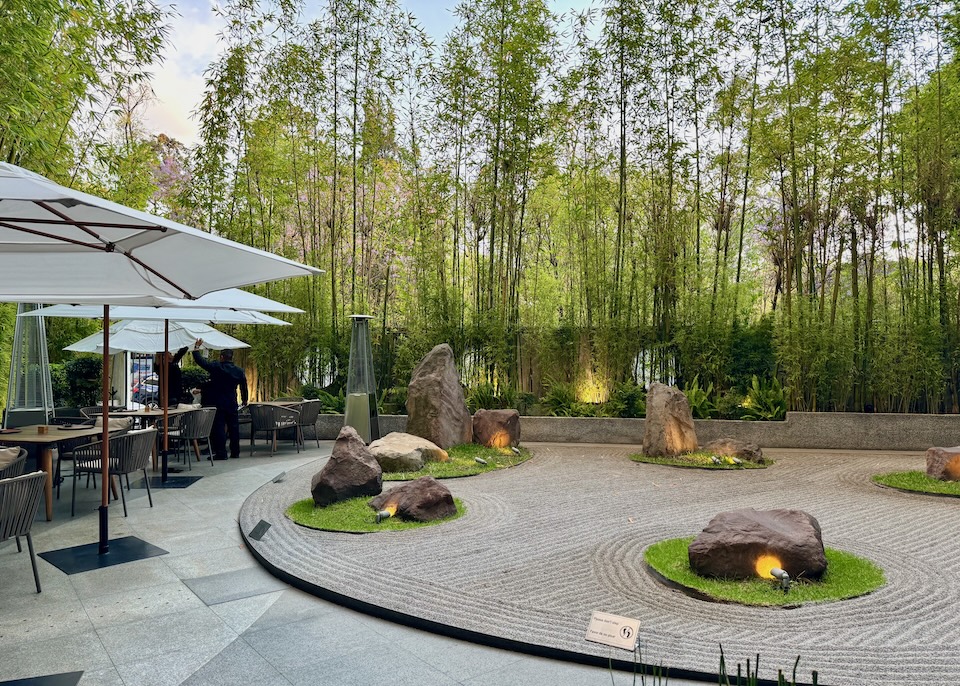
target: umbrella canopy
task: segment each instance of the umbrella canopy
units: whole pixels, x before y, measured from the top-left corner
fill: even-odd
[[[202,347],[217,350],[250,347],[246,343],[205,324],[196,322],[169,321],[168,332],[169,340],[165,341],[165,321],[131,320],[123,320],[110,326],[109,341],[110,354],[125,351],[147,353],[167,350],[167,344],[171,350],[191,346],[199,339],[203,339]],[[103,352],[103,330],[84,338],[63,349],[76,352]]]
[[[0,163],[0,296],[3,300],[44,303],[169,305],[162,298],[193,299],[215,290],[305,275],[320,274],[320,270],[159,217],[59,185],[43,177],[11,164]],[[138,295],[156,298],[151,302],[137,302]]]
[[[235,288],[230,288],[207,293],[194,300],[171,299],[168,304],[174,307],[231,309],[232,310],[253,310],[265,312],[296,313],[303,313],[303,310],[291,306],[254,293]]]
[[[121,320],[127,319],[146,320],[175,320],[183,322],[203,322],[213,324],[262,324],[287,326],[291,323],[258,311],[202,308],[128,306],[113,306],[110,311],[111,317]],[[17,315],[27,317],[55,317],[101,319],[103,314],[102,307],[86,305],[51,305]]]
[[[104,328],[109,326],[109,305],[170,305],[169,298],[193,299],[218,290],[319,273],[323,271],[168,220],[56,184],[40,175],[10,164],[0,163],[0,301],[104,305]],[[109,446],[108,422],[104,421],[99,553],[108,553],[108,470]],[[105,421],[109,397],[108,375],[104,373],[102,391]],[[104,369],[110,342],[105,341]]]

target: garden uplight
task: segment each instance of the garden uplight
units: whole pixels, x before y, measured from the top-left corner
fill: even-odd
[[[762,578],[769,579],[778,578],[773,575],[772,570],[777,569],[782,569],[782,562],[773,555],[765,554],[759,556],[755,563],[756,574]]]
[[[381,510],[376,513],[376,523],[378,524],[385,520],[395,515],[397,508],[396,504],[388,504]]]

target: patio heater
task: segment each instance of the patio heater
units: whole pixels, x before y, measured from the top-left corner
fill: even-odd
[[[51,377],[43,317],[18,317],[15,324],[6,407],[4,415],[4,429],[34,424],[48,424],[53,414],[54,407]],[[38,305],[19,303],[17,313],[19,314],[37,309]]]
[[[380,438],[377,404],[377,392],[369,330],[369,320],[373,318],[368,315],[351,315],[352,325],[351,342],[347,382],[344,425],[353,427],[362,439],[367,443]]]

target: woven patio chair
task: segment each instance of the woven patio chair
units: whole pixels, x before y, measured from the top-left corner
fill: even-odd
[[[45,472],[39,471],[33,473],[0,480],[0,543],[12,537],[16,538],[17,552],[23,552],[19,537],[26,536],[37,593],[41,593],[41,588],[31,534],[31,527],[39,509],[47,476]]]
[[[109,445],[109,477],[117,476],[126,477],[127,490],[130,490],[129,473],[142,471],[151,509],[153,505],[146,469],[156,442],[157,431],[153,428],[131,432],[111,437]],[[75,461],[73,491],[71,506],[71,517],[75,511],[76,482],[82,474],[102,473],[102,441],[97,441],[76,448],[73,453]],[[120,492],[125,518],[128,513],[121,479]]]
[[[299,453],[300,442],[299,437],[299,421],[300,413],[295,409],[269,404],[251,404],[247,406],[250,410],[251,420],[250,455],[253,455],[255,448],[255,439],[258,434],[269,434],[271,441],[271,456],[276,452],[278,436],[281,431],[292,428],[294,435],[294,442]]]
[[[321,400],[308,400],[301,403],[293,409],[297,409],[300,413],[298,424],[298,428],[300,444],[305,447],[304,443],[305,439],[304,429],[308,428],[312,430],[318,449],[320,446],[318,433],[316,427],[316,423],[319,416],[322,405]]]

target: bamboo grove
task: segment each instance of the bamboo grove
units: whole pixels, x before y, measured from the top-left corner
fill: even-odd
[[[710,382],[717,393],[744,388],[753,374],[781,379],[791,409],[956,412],[960,403],[960,275],[957,263],[960,174],[960,21],[953,5],[925,0],[599,0],[582,11],[557,15],[546,0],[463,0],[454,10],[456,26],[446,37],[429,37],[398,0],[225,0],[219,8],[225,28],[197,110],[201,140],[193,148],[144,131],[140,118],[151,71],[161,70],[167,11],[146,0],[2,0],[0,44],[0,152],[4,159],[240,241],[322,267],[324,276],[263,287],[263,293],[306,309],[290,328],[245,331],[262,390],[343,382],[351,313],[373,314],[380,387],[404,386],[413,365],[432,345],[448,341],[458,353],[464,382],[539,394],[557,382],[573,383],[584,400],[602,400],[617,383]]]

